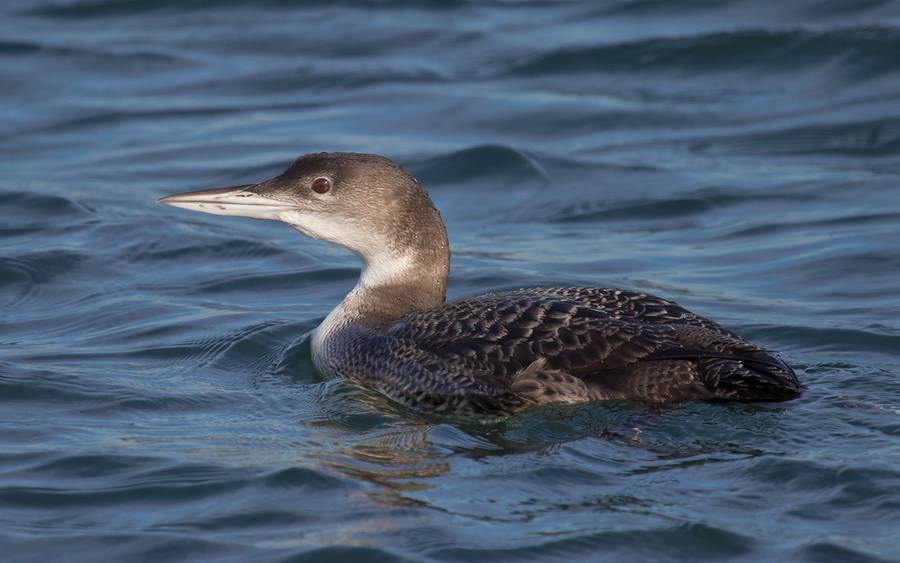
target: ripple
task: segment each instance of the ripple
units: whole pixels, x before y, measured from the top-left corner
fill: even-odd
[[[225,493],[233,493],[249,484],[249,479],[234,476],[232,471],[203,467],[180,466],[176,469],[167,469],[135,474],[119,486],[106,486],[89,489],[72,490],[67,488],[16,486],[0,486],[0,506],[29,506],[33,508],[51,508],[119,505],[128,503],[138,497],[145,503],[164,503],[174,500],[197,500]]]
[[[499,559],[518,559],[522,558],[542,560],[557,559],[563,557],[596,557],[598,553],[602,553],[604,560],[615,560],[651,557],[655,559],[676,558],[681,559],[685,558],[709,560],[743,556],[753,553],[756,543],[753,539],[717,527],[695,523],[672,527],[640,530],[606,531],[575,535],[565,539],[551,540],[514,549],[502,549],[454,548],[430,551],[428,555],[439,560],[493,561]]]
[[[585,202],[574,206],[564,207],[549,220],[557,222],[570,222],[639,221],[686,217],[705,214],[716,208],[722,208],[762,202],[776,204],[780,202],[786,203],[810,200],[809,194],[765,193],[753,193],[741,194],[728,190],[717,190],[707,189],[682,197],[670,196],[666,198],[645,201],[617,202],[612,206],[606,203]]]
[[[276,472],[265,477],[264,482],[266,486],[278,489],[282,489],[302,487],[310,487],[319,490],[335,489],[344,488],[344,484],[342,480],[322,473],[314,470],[305,468],[293,467]]]
[[[764,456],[745,468],[746,475],[756,480],[776,484],[788,483],[794,486],[809,490],[834,491],[837,483],[843,486],[854,485],[866,487],[886,480],[893,482],[900,480],[900,472],[892,470],[861,467],[852,467],[842,466],[832,467],[806,460],[794,459],[775,459]],[[864,493],[859,498],[865,498],[869,496]]]
[[[274,361],[277,356],[277,350],[273,349],[267,344],[268,338],[264,338],[263,343],[258,340],[260,336],[270,329],[278,326],[283,323],[277,321],[263,321],[223,335],[206,337],[202,339],[189,341],[160,350],[170,366],[177,366],[179,370],[194,370],[218,361],[224,362],[226,366],[231,365],[234,360],[234,355],[230,358],[226,356],[233,348],[237,348],[234,353],[240,358],[245,357],[249,359],[251,364],[257,364],[266,365]],[[247,350],[240,348],[250,346],[250,352],[247,356]],[[244,361],[239,361],[237,365],[248,364]],[[151,350],[143,350],[145,354]]]
[[[792,491],[802,490],[817,493],[817,498],[810,496],[808,501],[793,507],[789,512],[792,516],[813,519],[822,519],[834,514],[852,515],[858,522],[873,519],[890,518],[900,507],[900,497],[894,492],[900,484],[900,473],[886,468],[860,467],[843,463],[839,466],[831,466],[806,460],[776,459],[769,458],[760,460],[745,469],[745,476],[781,487],[789,487]]]
[[[0,55],[18,55],[31,54],[41,50],[41,46],[32,42],[16,41],[0,41]]]
[[[689,37],[655,39],[588,47],[568,47],[541,54],[529,61],[515,66],[507,72],[514,76],[538,76],[548,74],[569,74],[591,72],[632,73],[652,71],[672,73],[679,72],[733,72],[750,69],[763,69],[767,72],[790,72],[834,62],[841,66],[848,78],[867,79],[895,73],[897,68],[889,62],[891,54],[900,50],[900,31],[891,27],[864,27],[822,31],[777,31],[759,30],[705,34]]]
[[[62,217],[73,216],[82,216],[96,213],[93,209],[82,203],[59,195],[38,193],[26,191],[1,191],[0,196],[0,210],[10,213],[9,218],[16,218],[20,215],[36,214],[40,216],[46,214],[52,214],[55,220]]]
[[[70,131],[81,131],[87,128],[98,128],[115,124],[129,122],[153,122],[158,119],[176,119],[188,116],[210,116],[229,115],[239,110],[250,112],[266,109],[273,109],[291,107],[298,108],[298,103],[273,105],[269,104],[262,106],[245,106],[238,108],[228,106],[214,107],[207,105],[203,107],[168,107],[160,109],[122,110],[93,112],[75,117],[69,117],[70,113],[60,121],[34,129],[30,133],[60,133]],[[301,107],[309,107],[310,103],[300,103]]]
[[[75,376],[64,376],[48,369],[38,369],[11,362],[0,362],[3,369],[0,373],[0,403],[56,403],[77,405],[81,403],[90,403],[106,393],[102,390],[99,390],[90,384]]]
[[[373,547],[339,546],[331,546],[327,547],[315,548],[293,556],[289,559],[293,563],[327,563],[335,561],[385,563],[399,563],[416,561],[392,552],[390,550]]]
[[[198,530],[218,532],[231,530],[240,532],[256,528],[264,529],[272,527],[292,526],[302,522],[307,522],[312,519],[290,511],[268,510],[259,510],[190,522],[181,523],[174,527]]]
[[[794,346],[807,350],[850,350],[874,352],[892,355],[900,355],[900,335],[880,333],[866,330],[850,328],[816,328],[808,326],[780,326],[763,328],[751,327],[742,330],[743,335],[751,339],[770,339],[777,342],[791,342]]]
[[[849,548],[845,545],[838,544],[834,542],[817,542],[803,547],[797,554],[805,560],[820,563],[888,563],[889,560],[873,556],[862,551]]]
[[[111,477],[131,474],[139,467],[145,467],[162,463],[158,458],[133,456],[101,454],[93,455],[73,455],[54,459],[45,463],[30,467],[28,472],[56,479],[68,479],[72,478],[85,479],[105,479]]]
[[[722,235],[723,238],[747,238],[777,233],[787,233],[793,231],[800,231],[807,232],[817,228],[830,229],[845,226],[857,226],[864,227],[881,224],[896,224],[900,219],[900,212],[886,212],[882,213],[850,213],[837,217],[823,219],[803,220],[797,220],[789,222],[767,222],[766,224],[738,229],[729,233]]]
[[[47,5],[23,11],[26,15],[75,20],[79,19],[110,18],[133,15],[160,13],[169,13],[182,10],[199,11],[246,6],[245,0],[195,0],[187,4],[178,0],[99,0],[97,1],[83,1],[66,4]],[[261,7],[284,8],[294,8],[321,5],[327,6],[331,4],[328,0],[262,0],[256,4]],[[382,7],[385,2],[378,0],[343,0],[342,5],[364,7]],[[429,3],[432,8],[443,9],[464,5],[469,3],[465,0],[435,0]],[[412,2],[407,0],[391,0],[390,5],[399,6]]]
[[[64,46],[49,45],[32,41],[0,41],[0,56],[28,56],[42,54],[61,58],[71,62],[81,59],[104,65],[117,66],[137,64],[145,65],[149,69],[161,66],[181,65],[188,63],[186,59],[168,53],[146,52],[135,51],[127,52],[102,51]]]
[[[234,399],[225,393],[212,393],[184,395],[166,394],[155,395],[145,392],[129,390],[124,393],[120,392],[103,400],[101,405],[79,410],[83,415],[102,416],[131,417],[137,412],[192,413],[208,409],[228,406],[234,404]]]
[[[195,260],[218,259],[253,259],[290,256],[290,253],[281,248],[270,243],[244,239],[229,238],[219,241],[212,241],[205,243],[191,243],[185,244],[181,237],[177,237],[175,241],[165,239],[156,241],[135,243],[125,248],[122,253],[122,258],[135,262],[179,261],[184,262]]]
[[[299,90],[308,90],[319,92],[325,89],[342,89],[353,90],[380,84],[389,84],[394,85],[406,83],[417,84],[446,81],[448,77],[437,71],[426,67],[401,69],[386,67],[373,68],[369,65],[349,68],[338,68],[307,65],[253,74],[225,82],[219,81],[213,84],[192,84],[191,89],[207,89],[213,86],[222,91],[238,94],[270,94],[274,92],[282,93]]]
[[[0,257],[0,295],[7,296],[1,306],[10,307],[20,307],[46,299],[46,289],[54,281],[78,268],[88,259],[80,253],[62,250],[47,250],[28,253],[15,257]]]
[[[52,194],[15,190],[17,191],[0,191],[0,211],[4,216],[4,224],[0,226],[0,237],[10,237],[32,235],[43,232],[58,232],[65,229],[95,221],[96,210],[79,201]]]
[[[718,139],[713,143],[705,141],[692,144],[692,150],[699,152],[717,153],[734,152],[745,154],[798,155],[811,154],[846,156],[881,157],[900,154],[900,118],[892,116],[875,120],[823,125],[809,125],[769,131],[764,133],[745,135],[736,135]]]
[[[222,294],[238,291],[245,291],[248,287],[259,293],[266,293],[278,291],[294,291],[305,286],[312,285],[311,282],[324,283],[334,281],[356,280],[359,275],[359,270],[354,268],[319,268],[321,269],[297,272],[276,272],[250,276],[246,275],[231,277],[212,282],[201,284],[191,289],[191,294],[206,295]]]
[[[685,0],[676,6],[665,0],[615,0],[602,8],[596,13],[605,14],[649,15],[662,13],[669,14],[675,12],[702,10],[707,11],[712,9],[726,7],[731,3],[727,0]]]
[[[83,530],[76,529],[54,534],[52,537],[36,538],[32,536],[18,536],[8,544],[19,553],[40,553],[52,558],[57,557],[61,559],[71,558],[74,544],[78,546],[78,557],[92,560],[127,559],[134,558],[142,560],[209,558],[224,560],[234,558],[236,554],[245,554],[249,557],[250,552],[245,546],[239,546],[225,540],[209,540],[187,537],[181,534],[148,534],[144,532],[112,532],[101,534],[85,534]]]
[[[541,181],[545,180],[545,175],[541,168],[532,158],[512,148],[499,145],[484,145],[469,148],[431,159],[423,163],[414,164],[411,168],[422,183],[426,185],[458,184],[464,185],[474,179],[489,179],[496,183],[495,190],[514,189],[515,184],[524,180]]]

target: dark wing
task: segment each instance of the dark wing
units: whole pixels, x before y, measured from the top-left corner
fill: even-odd
[[[794,397],[800,388],[792,371],[778,359],[714,323],[665,300],[638,293],[599,288],[536,288],[475,297],[409,315],[389,329],[392,337],[479,378],[493,388],[506,388],[525,374],[534,373],[546,378],[575,377],[593,390],[605,389],[605,396],[668,400],[679,398],[731,398],[741,400],[765,400],[769,389],[792,388]]]
[[[590,287],[560,287],[556,288],[527,288],[499,295],[516,295],[542,297],[552,296],[571,300],[607,314],[610,318],[635,321],[644,324],[669,324],[701,327],[711,332],[736,337],[734,333],[715,322],[697,315],[674,302],[645,293],[612,288]]]
[[[561,370],[573,375],[587,375],[599,369],[610,369],[630,364],[655,352],[680,348],[674,327],[664,324],[643,324],[631,319],[617,319],[607,311],[554,295],[525,295],[513,292],[505,294],[492,294],[455,302],[444,306],[414,313],[405,317],[389,329],[392,338],[415,343],[416,347],[454,364],[476,372],[488,372],[498,376],[511,377],[539,359],[545,359],[550,368]]]

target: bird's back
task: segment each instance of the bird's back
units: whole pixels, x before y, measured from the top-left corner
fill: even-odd
[[[482,295],[406,315],[386,331],[394,354],[413,356],[432,373],[443,373],[443,383],[464,393],[466,388],[476,395],[504,397],[510,393],[526,404],[613,398],[665,402],[693,399],[724,399],[748,401],[791,399],[799,394],[800,386],[792,370],[773,354],[746,341],[716,323],[694,314],[670,301],[642,293],[607,288],[575,287],[567,288],[534,288]]]

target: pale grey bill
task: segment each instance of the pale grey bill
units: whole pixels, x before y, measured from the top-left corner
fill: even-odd
[[[210,189],[175,194],[160,198],[157,202],[184,209],[212,214],[249,217],[260,219],[269,219],[278,220],[282,213],[297,209],[292,204],[263,196],[250,190],[255,184],[234,187]]]

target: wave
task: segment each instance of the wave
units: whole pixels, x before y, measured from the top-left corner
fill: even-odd
[[[501,145],[481,145],[434,157],[425,161],[412,163],[409,167],[424,185],[464,184],[473,179],[502,179],[508,182],[527,180],[541,181],[545,179],[545,174],[537,161],[525,154],[510,147]],[[505,184],[496,184],[496,189],[503,190]]]
[[[865,352],[872,352],[894,356],[900,355],[900,334],[893,334],[858,328],[830,328],[785,325],[774,327],[752,327],[742,330],[742,335],[751,339],[789,344],[808,353],[815,350],[844,351],[854,354]]]
[[[122,250],[121,257],[131,262],[188,261],[198,259],[220,259],[225,260],[246,259],[281,258],[293,255],[292,253],[271,243],[244,239],[228,238],[203,243],[183,240],[161,240],[148,243],[143,241],[134,243]]]
[[[711,138],[703,141],[691,143],[693,152],[714,154],[732,152],[744,154],[798,155],[813,154],[853,157],[882,157],[900,154],[900,117],[886,116],[878,119],[780,128],[764,132]]]
[[[50,283],[71,272],[82,265],[89,258],[80,253],[63,250],[47,250],[33,252],[11,257],[0,257],[0,305],[10,308],[23,306],[41,298]],[[66,291],[71,291],[70,286]]]
[[[408,6],[421,6],[421,3],[411,0],[323,0],[263,0],[259,1],[237,0],[192,0],[188,2],[181,0],[88,0],[46,5],[27,9],[19,13],[24,15],[64,19],[94,19],[165,12],[201,11],[228,8],[293,8],[341,5],[347,7],[374,8],[394,8]],[[472,4],[471,0],[433,0],[428,3],[428,8],[440,10]],[[499,4],[503,0],[494,0]]]
[[[428,555],[437,559],[467,560],[500,559],[556,560],[570,558],[593,558],[602,552],[604,560],[666,559],[667,555],[687,559],[720,559],[746,556],[754,552],[758,542],[752,538],[714,526],[700,523],[691,523],[665,527],[651,527],[647,529],[622,529],[572,535],[568,538],[548,540],[516,548],[500,549],[484,549],[476,547],[456,547],[428,551]]]
[[[811,195],[807,194],[771,193],[750,193],[742,194],[729,190],[716,190],[706,189],[679,197],[655,198],[618,202],[613,204],[588,202],[562,208],[548,219],[553,222],[592,222],[653,220],[686,217],[704,214],[716,208],[739,206],[745,204],[762,202],[775,204],[810,200]]]
[[[725,12],[739,7],[742,3],[737,0],[685,0],[675,3],[665,0],[613,0],[590,14],[612,16],[637,16],[641,17],[682,15],[686,13],[698,13],[707,14],[719,11]],[[768,12],[774,7],[777,12],[768,17],[797,15],[801,18],[830,16],[844,17],[869,11],[878,11],[878,8],[889,7],[893,4],[892,0],[860,0],[856,1],[838,0],[803,0],[780,5],[770,5],[766,7]],[[777,13],[779,7],[783,9],[784,13]]]
[[[687,37],[658,38],[586,47],[566,47],[540,54],[528,61],[514,65],[506,71],[506,75],[531,77],[552,74],[572,74],[593,72],[622,73],[666,72],[715,73],[757,69],[768,74],[791,72],[831,63],[842,69],[847,77],[859,80],[900,72],[895,62],[895,53],[900,52],[900,29],[875,26],[814,31],[801,30],[783,31],[754,30],[710,33]]]
[[[0,209],[9,219],[32,215],[36,218],[40,218],[47,223],[54,223],[62,218],[94,214],[95,210],[86,204],[66,197],[53,194],[47,194],[29,191],[0,191]],[[47,219],[47,215],[52,215],[52,221]]]
[[[393,68],[387,66],[354,65],[349,68],[335,68],[331,66],[307,65],[256,72],[226,80],[217,79],[211,82],[192,82],[188,87],[180,87],[175,91],[195,91],[205,93],[212,89],[220,94],[243,95],[269,95],[273,93],[284,94],[300,90],[315,92],[339,90],[355,91],[362,88],[384,84],[422,84],[446,82],[448,77],[435,70],[423,66],[410,68]]]
[[[764,224],[741,228],[724,234],[721,238],[751,238],[759,236],[796,231],[808,231],[814,229],[830,229],[847,226],[858,226],[863,227],[871,225],[895,225],[900,219],[900,212],[887,212],[885,213],[877,213],[847,214],[843,216],[823,219],[800,220],[788,222],[771,221]]]
[[[355,268],[322,267],[304,271],[276,272],[254,275],[242,275],[223,276],[219,280],[201,284],[194,286],[187,290],[190,294],[203,295],[219,294],[245,291],[249,288],[258,293],[285,291],[295,292],[306,286],[327,282],[356,280],[359,275],[359,270]]]
[[[141,65],[141,71],[154,70],[169,67],[181,67],[190,64],[189,59],[170,53],[147,51],[118,51],[91,49],[80,47],[63,46],[48,44],[36,41],[16,41],[2,40],[0,44],[0,56],[7,57],[15,57],[45,55],[63,59],[68,63],[76,63],[80,61],[91,64],[93,69],[108,67],[116,69],[129,69],[134,65]]]

